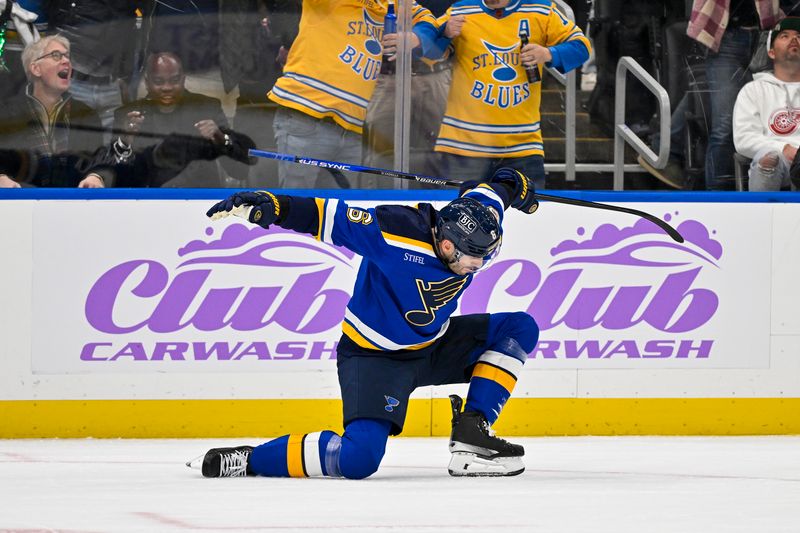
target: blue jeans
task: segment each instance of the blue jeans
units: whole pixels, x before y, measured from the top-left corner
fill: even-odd
[[[282,106],[276,111],[273,124],[278,151],[282,153],[358,165],[362,163],[362,144],[361,135],[343,128],[329,119],[321,120],[301,112]],[[331,189],[340,188],[329,171],[319,167],[292,163],[285,161],[278,161],[278,177],[280,187],[294,189],[320,188]],[[351,183],[357,183],[358,173],[349,173],[344,177]]]
[[[509,158],[470,157],[440,152],[438,175],[452,179],[464,181],[473,181],[487,182],[496,170],[502,167],[509,167],[520,171],[533,180],[535,189],[540,190],[545,189],[545,181],[544,158],[537,155]]]
[[[706,188],[710,190],[734,190],[734,149],[732,133],[732,118],[734,105],[739,91],[751,78],[748,66],[759,35],[757,31],[744,30],[739,28],[730,28],[724,33],[718,53],[708,52],[705,63],[706,73],[710,93],[711,111],[711,124],[705,162]]]

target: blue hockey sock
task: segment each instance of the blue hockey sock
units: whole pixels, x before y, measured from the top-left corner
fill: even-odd
[[[274,477],[310,477],[315,476],[346,477],[352,479],[361,479],[367,477],[376,471],[384,455],[386,442],[391,430],[391,423],[387,421],[368,419],[358,419],[348,423],[343,438],[331,431],[327,431],[305,434],[293,434],[280,437],[254,448],[249,458],[249,470],[258,475]]]
[[[340,477],[338,463],[341,450],[341,436],[331,431],[323,431],[306,434],[293,434],[280,437],[254,448],[249,458],[249,469],[258,475],[274,477],[298,477],[325,476]]]
[[[487,349],[474,360],[474,365],[465,407],[465,411],[476,411],[482,413],[490,425],[495,422],[514,388],[528,354],[535,346],[538,339],[539,329],[532,317],[522,312],[494,314],[490,316],[487,343]]]

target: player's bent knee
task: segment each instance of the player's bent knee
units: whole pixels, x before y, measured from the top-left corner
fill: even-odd
[[[534,349],[539,337],[539,328],[535,320],[528,314],[524,312],[509,313],[508,320],[509,336],[515,339],[519,344],[525,353],[529,353]]]
[[[359,419],[348,424],[342,440],[341,453],[339,459],[339,470],[342,476],[349,479],[365,479],[377,471],[385,452],[385,447],[391,428],[391,423],[383,420]]]
[[[340,471],[343,477],[354,480],[367,478],[377,471],[383,456],[378,457],[366,453],[362,453],[356,448],[352,454],[345,454],[343,447],[343,452],[340,458]]]

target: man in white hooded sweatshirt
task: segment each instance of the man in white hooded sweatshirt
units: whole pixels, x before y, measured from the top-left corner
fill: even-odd
[[[749,170],[749,191],[774,191],[795,189],[790,180],[789,171],[800,145],[800,17],[787,17],[778,23],[770,34],[768,54],[774,63],[774,71],[755,74],[754,79],[743,87],[736,100],[733,117],[733,134],[736,151],[753,160]]]

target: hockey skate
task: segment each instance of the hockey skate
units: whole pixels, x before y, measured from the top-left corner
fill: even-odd
[[[237,477],[251,475],[255,475],[249,470],[248,465],[249,456],[253,449],[251,446],[241,446],[230,448],[217,448],[209,450],[204,456],[200,456],[186,463],[186,466],[192,468],[200,468],[204,477]]]
[[[452,411],[452,429],[449,447],[452,455],[448,470],[451,476],[511,476],[521,474],[525,468],[522,460],[525,451],[522,446],[510,443],[495,436],[483,415],[477,412],[461,412],[462,400],[458,395],[450,395]]]

